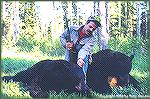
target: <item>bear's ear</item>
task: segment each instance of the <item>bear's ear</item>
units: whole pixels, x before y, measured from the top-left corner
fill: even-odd
[[[131,61],[134,57],[134,55],[131,55],[130,57]]]

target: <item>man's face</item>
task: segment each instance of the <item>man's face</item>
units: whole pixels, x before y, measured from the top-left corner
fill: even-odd
[[[91,35],[92,33],[96,28],[96,26],[94,22],[88,22],[90,23],[86,24],[85,25],[83,28],[84,33],[87,35]]]

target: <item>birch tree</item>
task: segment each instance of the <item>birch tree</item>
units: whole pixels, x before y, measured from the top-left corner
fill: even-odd
[[[147,24],[147,31],[148,29],[147,33],[147,37],[150,38],[150,2],[147,2],[147,19],[148,17]]]
[[[109,37],[108,34],[108,22],[107,24],[108,20],[108,2],[106,1],[107,2],[101,1],[98,3],[98,8],[96,10],[97,12],[96,13],[100,16],[101,20],[100,24],[101,22],[101,26],[97,31],[97,33],[100,32],[100,36],[99,37],[101,38],[99,42],[97,43],[101,43],[101,49],[103,49],[103,50],[108,48],[108,44],[107,46]],[[99,46],[100,48],[100,45]]]

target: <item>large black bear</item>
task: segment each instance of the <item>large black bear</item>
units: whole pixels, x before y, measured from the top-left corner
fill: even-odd
[[[48,97],[48,95],[49,91],[53,90],[57,92],[59,92],[62,90],[64,90],[68,92],[77,92],[79,91],[77,87],[76,86],[82,81],[83,81],[84,76],[85,76],[81,68],[76,64],[72,64],[64,60],[45,60],[37,63],[30,68],[24,71],[22,71],[18,73],[14,76],[5,76],[4,75],[3,80],[11,80],[15,81],[22,82],[27,85],[29,91],[31,96],[34,97]],[[93,62],[92,60],[92,62],[89,66],[87,73],[87,81],[88,87],[87,85],[82,86],[81,94],[82,93],[86,92],[88,93],[89,92],[88,85],[93,91],[96,91],[100,93],[105,93],[110,91],[111,90],[110,85],[121,85],[121,86],[125,85],[129,83],[133,83],[135,85],[137,84],[136,80],[132,77],[129,74],[130,71],[132,67],[131,63],[133,58],[133,56],[128,57],[128,56],[119,52],[113,51],[109,49],[107,49],[98,52],[92,55]],[[115,77],[117,82],[112,82],[112,77]]]
[[[134,57],[132,54],[130,57],[122,53],[117,51],[113,51],[109,49],[107,49],[98,52],[92,55],[92,62],[89,66],[87,73],[87,83],[90,88],[95,91],[101,93],[107,93],[111,92],[111,87],[120,86],[127,86],[129,84],[133,84],[134,87],[138,89],[139,89],[138,84],[139,84],[137,80],[132,77],[129,73],[131,71],[132,65],[132,60]]]
[[[5,76],[2,78],[5,82],[6,81],[12,80],[16,82],[21,82],[28,86],[27,87],[30,93],[31,97],[36,98],[47,98],[49,95],[49,91],[52,91],[59,92],[63,90],[70,93],[73,92],[75,92],[83,94],[89,91],[87,87],[89,86],[85,85],[81,86],[82,87],[80,91],[76,88],[83,79],[85,75],[84,74],[81,68],[76,64],[71,64],[68,62],[64,60],[44,60],[42,61],[41,61],[32,66],[32,67],[18,73],[14,76]]]

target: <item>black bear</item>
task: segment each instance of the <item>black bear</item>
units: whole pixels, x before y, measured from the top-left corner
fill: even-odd
[[[3,80],[6,81],[12,80],[16,82],[21,82],[27,85],[27,87],[30,93],[31,97],[36,98],[41,98],[39,97],[46,98],[49,96],[49,91],[52,91],[59,92],[63,90],[70,93],[71,92],[77,92],[77,94],[80,90],[81,93],[88,92],[88,89],[85,88],[89,86],[85,85],[80,86],[82,87],[81,90],[76,89],[78,88],[76,88],[83,79],[84,78],[84,74],[81,68],[76,64],[71,64],[68,62],[64,60],[44,60],[42,61],[41,61],[32,66],[32,67],[18,73],[14,76],[5,76],[4,75]]]
[[[105,49],[105,50],[100,51],[94,54],[92,54],[92,63],[89,65],[87,73],[87,83],[90,88],[95,91],[101,93],[107,93],[111,92],[111,87],[118,86],[127,86],[129,84],[133,84],[134,87],[138,88],[138,81],[132,77],[129,73],[131,71],[132,65],[132,60],[134,57],[132,54],[130,57],[122,53],[117,51],[113,51],[109,49]]]
[[[112,89],[109,87],[117,85],[123,86],[132,82],[136,87],[137,83],[136,81],[129,73],[132,67],[132,63],[133,55],[129,57],[126,55],[122,53],[110,50],[111,49],[107,49],[98,52],[92,55],[93,62],[92,60],[92,62],[89,66],[87,73],[87,86],[86,84],[82,86],[81,90],[79,90],[77,86],[83,81],[85,76],[82,70],[77,64],[73,64],[68,62],[64,60],[44,60],[37,63],[30,68],[27,69],[18,73],[14,76],[5,76],[4,75],[3,80],[11,80],[15,81],[22,82],[27,85],[29,91],[31,96],[34,97],[48,97],[49,93],[49,91],[53,91],[60,92],[61,90],[65,90],[67,92],[79,92],[84,94],[85,93],[89,93],[89,89],[88,86],[94,91],[96,91],[100,93],[105,93],[110,91]]]

